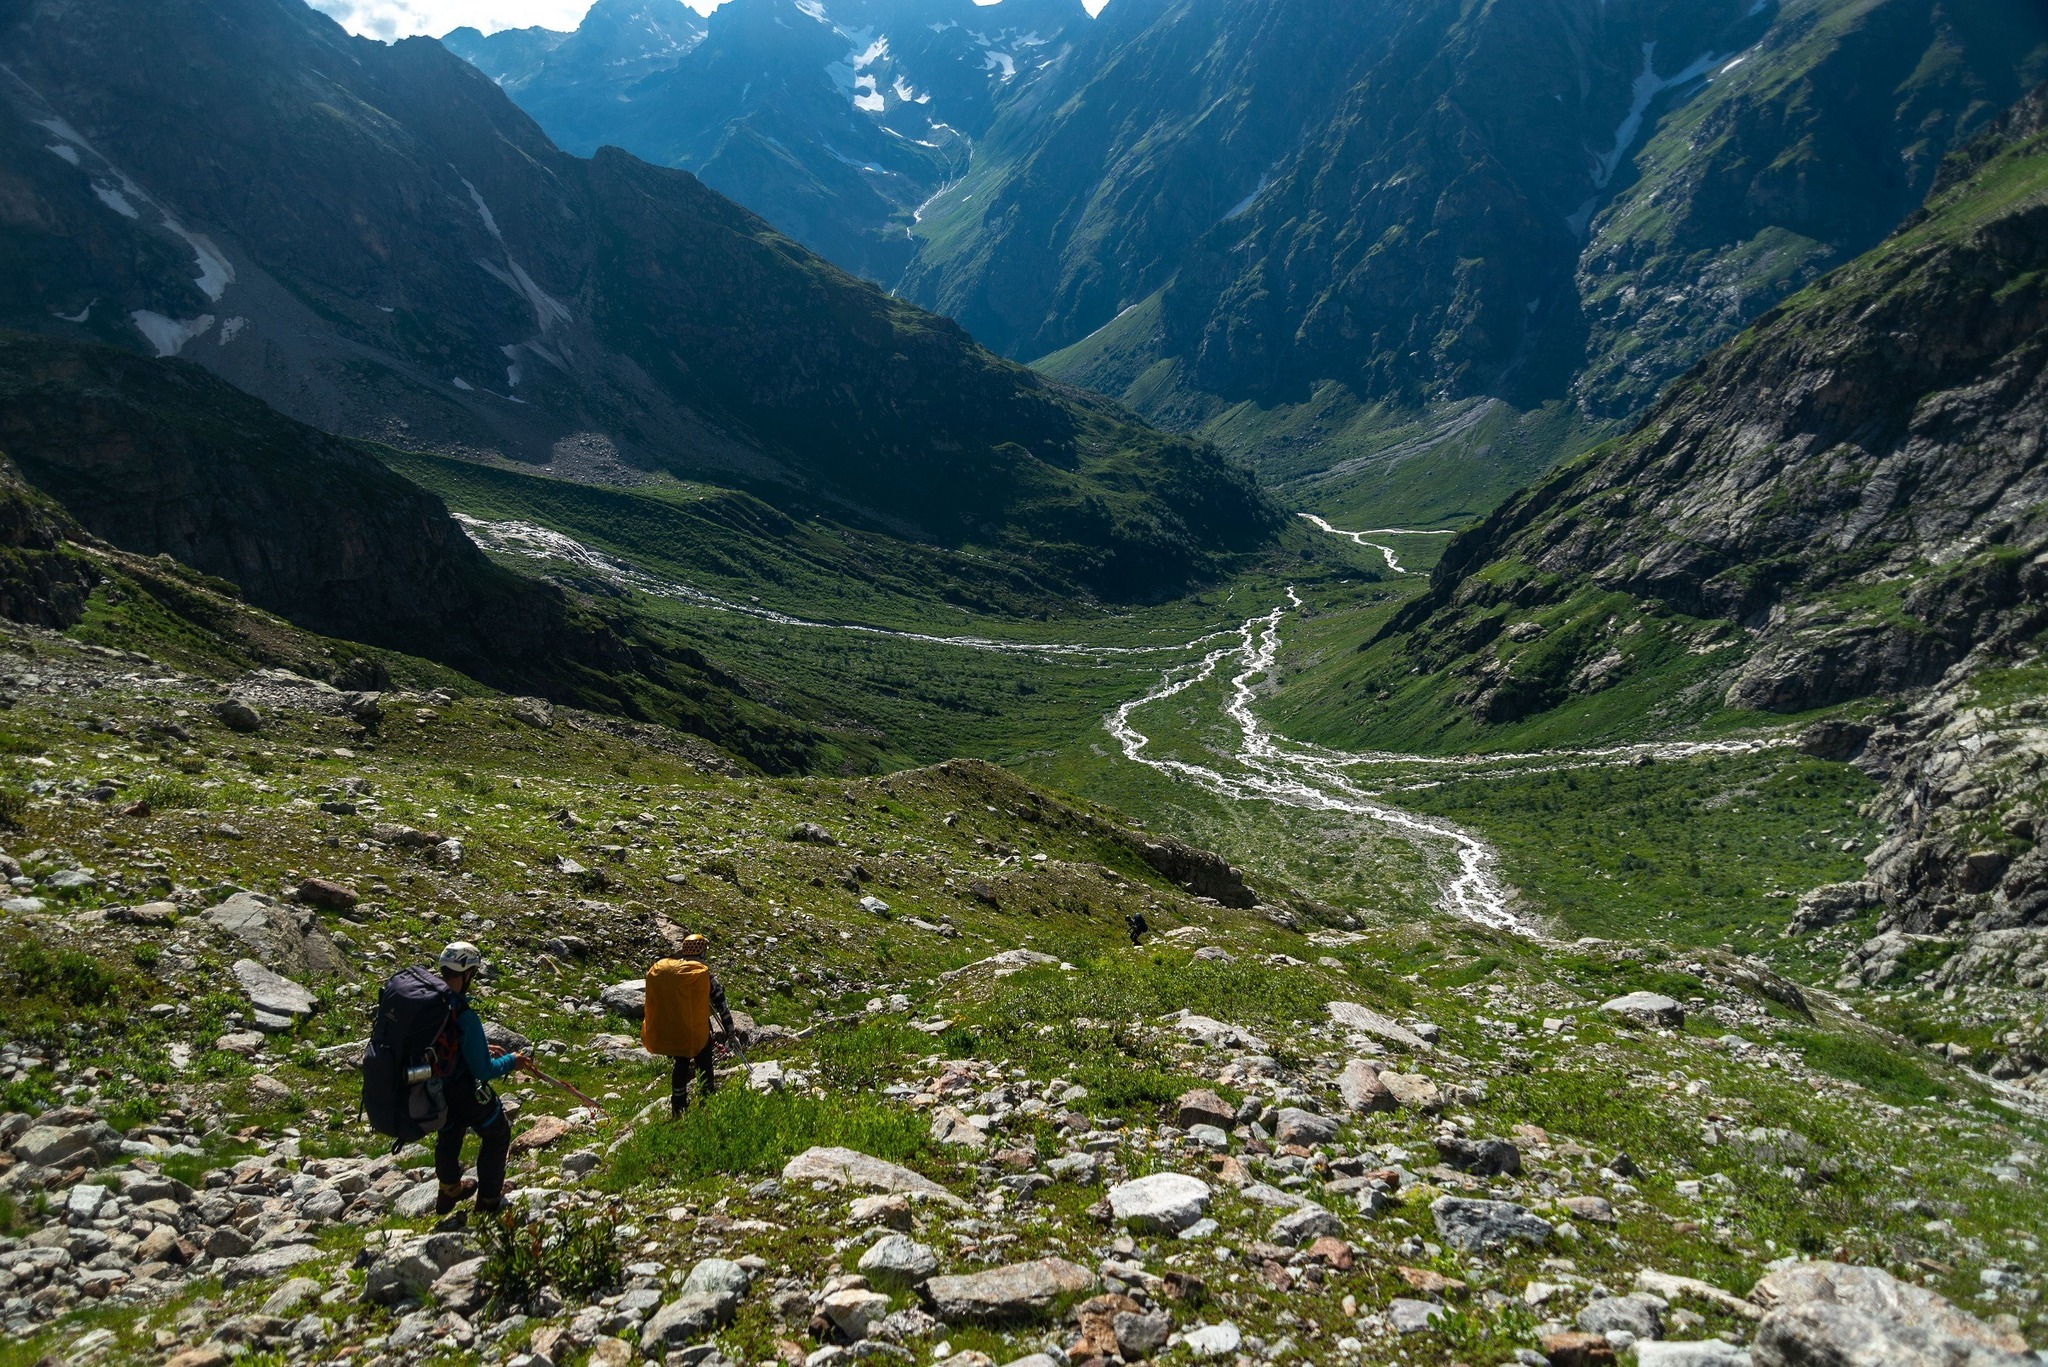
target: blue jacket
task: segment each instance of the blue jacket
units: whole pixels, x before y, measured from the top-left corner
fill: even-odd
[[[469,1004],[467,994],[456,994],[455,1003],[462,1066],[478,1081],[489,1082],[501,1079],[511,1073],[517,1065],[517,1056],[509,1052],[493,1059],[479,1016]]]

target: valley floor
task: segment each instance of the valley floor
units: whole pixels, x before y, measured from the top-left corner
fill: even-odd
[[[1868,781],[1793,750],[1784,727],[1601,736],[1591,745],[1476,754],[1344,745],[1375,723],[1328,710],[1289,740],[1288,701],[1404,599],[1439,539],[1386,537],[1387,554],[1303,527],[1286,564],[1156,611],[1075,624],[846,627],[856,616],[682,585],[685,566],[577,565],[761,663],[760,672],[903,748],[912,734],[985,756],[871,778],[761,779],[728,774],[703,747],[648,727],[421,684],[366,700],[277,673],[219,680],[49,634],[15,631],[0,669],[14,702],[0,726],[20,895],[5,905],[0,1110],[13,1161],[0,1179],[0,1361],[224,1360],[599,1362],[1014,1362],[1035,1353],[1289,1362],[1507,1363],[1582,1330],[1747,1343],[1758,1329],[1750,1285],[1790,1259],[1833,1258],[1888,1268],[1987,1317],[1986,1336],[2041,1335],[2039,1170],[2048,1133],[2035,1103],[1876,1027],[1888,1002],[1832,992],[1820,950],[1776,934],[1791,895],[1857,867]],[[529,1230],[595,1229],[535,1268],[475,1227],[434,1235],[420,1148],[389,1155],[357,1117],[354,1063],[377,982],[463,934],[493,963],[485,1012],[604,1110],[522,1081],[514,1182]],[[751,1037],[710,1105],[666,1119],[667,1064],[639,1051],[628,984],[684,930],[701,930]],[[1171,834],[1223,852],[1257,893],[1176,850]],[[295,1008],[258,965],[310,988]],[[1669,1007],[1607,1008],[1633,991],[1660,994]]]

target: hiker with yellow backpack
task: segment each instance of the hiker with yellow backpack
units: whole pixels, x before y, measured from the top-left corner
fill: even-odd
[[[714,1063],[717,1043],[736,1034],[723,988],[707,966],[708,942],[701,934],[689,934],[678,945],[678,957],[658,960],[646,973],[642,1042],[648,1053],[672,1058],[671,1117],[679,1117],[687,1106],[690,1074],[694,1068],[699,1078],[700,1103],[715,1091]],[[715,1011],[721,1028],[714,1033],[711,1018]]]

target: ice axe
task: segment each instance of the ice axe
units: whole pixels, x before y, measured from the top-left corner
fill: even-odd
[[[525,1065],[525,1070],[539,1080],[563,1090],[594,1111],[601,1117],[609,1119],[608,1115],[600,1104],[569,1083],[545,1073],[529,1060]]]

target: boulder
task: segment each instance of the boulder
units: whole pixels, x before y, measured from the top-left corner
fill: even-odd
[[[1664,1301],[1647,1293],[1636,1292],[1621,1296],[1610,1296],[1590,1301],[1577,1316],[1576,1325],[1580,1330],[1612,1338],[1617,1331],[1628,1333],[1638,1340],[1653,1340],[1662,1337]]]
[[[353,888],[335,881],[314,877],[309,877],[302,880],[295,894],[299,901],[307,904],[341,912],[352,910],[360,900],[359,895]]]
[[[319,924],[313,912],[283,904],[259,893],[239,892],[204,912],[203,919],[217,930],[240,943],[264,967],[291,978],[322,977],[343,973],[349,965],[338,945]]]
[[[1211,1193],[1210,1187],[1200,1179],[1185,1174],[1162,1172],[1117,1184],[1109,1189],[1107,1197],[1116,1220],[1142,1232],[1174,1234],[1192,1225],[1204,1216]]]
[[[1085,1268],[1059,1257],[1046,1257],[1034,1261],[997,1267],[968,1275],[933,1277],[921,1289],[931,1312],[947,1322],[1005,1322],[1031,1318],[1047,1311],[1058,1298],[1093,1289],[1096,1278]]]
[[[1752,1289],[1751,1299],[1768,1310],[1757,1330],[1752,1356],[1758,1367],[1831,1367],[1835,1364],[1881,1363],[1909,1367],[1966,1363],[1970,1367],[2015,1367],[2030,1360],[2021,1336],[1994,1328],[1934,1292],[1896,1279],[1881,1269],[1830,1262],[1799,1263],[1768,1274]]]
[[[937,1272],[938,1260],[933,1250],[901,1233],[890,1233],[882,1236],[858,1259],[857,1270],[877,1286],[907,1288],[924,1280]]]
[[[645,978],[622,981],[607,986],[600,991],[600,1003],[606,1011],[630,1020],[639,1021],[645,1016]]]
[[[715,1293],[690,1293],[686,1292],[658,1309],[640,1329],[639,1340],[644,1349],[668,1349],[681,1348],[731,1323],[740,1303],[741,1297]]]
[[[250,734],[261,730],[264,724],[263,715],[258,709],[242,699],[230,697],[212,705],[210,709],[213,716],[227,729],[242,734]]]
[[[1227,1132],[1236,1124],[1236,1108],[1223,1100],[1213,1090],[1197,1089],[1183,1094],[1176,1103],[1176,1122],[1182,1129],[1189,1129],[1199,1124],[1211,1125]]]
[[[1864,910],[1879,904],[1880,898],[1876,882],[1858,880],[1817,886],[1801,895],[1786,930],[1786,934],[1801,934],[1827,928],[1852,919]]]
[[[949,1105],[941,1105],[933,1109],[930,1128],[930,1136],[934,1142],[976,1149],[986,1148],[989,1138],[987,1132],[970,1121],[969,1117],[956,1107]]]
[[[857,1342],[867,1337],[872,1326],[889,1313],[890,1298],[885,1294],[863,1288],[849,1288],[830,1293],[820,1303],[820,1312],[850,1340]]]
[[[1243,1341],[1242,1331],[1233,1323],[1226,1321],[1218,1324],[1200,1326],[1184,1335],[1182,1345],[1193,1358],[1200,1359],[1230,1357],[1237,1353]]]
[[[1392,1043],[1417,1052],[1427,1052],[1431,1046],[1420,1035],[1389,1018],[1358,1003],[1346,1001],[1326,1002],[1326,1009],[1333,1022],[1344,1028]]]
[[[1434,1320],[1442,1318],[1446,1313],[1443,1306],[1433,1302],[1397,1297],[1390,1302],[1387,1310],[1388,1322],[1397,1333],[1406,1334],[1420,1332],[1428,1329]]]
[[[1280,1109],[1275,1126],[1274,1137],[1276,1142],[1283,1145],[1299,1145],[1310,1147],[1331,1142],[1335,1139],[1339,1128],[1335,1120],[1298,1108],[1289,1107]]]
[[[1482,1176],[1515,1175],[1521,1171],[1520,1153],[1514,1144],[1500,1140],[1476,1140],[1460,1137],[1440,1137],[1434,1142],[1442,1163],[1454,1169]]]
[[[230,1289],[248,1282],[268,1279],[297,1266],[317,1260],[323,1256],[321,1249],[309,1244],[290,1244],[258,1251],[230,1262],[219,1274],[223,1287]]]
[[[1480,1253],[1518,1241],[1541,1245],[1549,1239],[1555,1227],[1521,1206],[1510,1202],[1445,1196],[1433,1201],[1430,1208],[1439,1235],[1447,1245],[1469,1254]]]
[[[1358,1113],[1386,1112],[1396,1110],[1398,1103],[1376,1070],[1364,1059],[1350,1059],[1337,1079],[1338,1089],[1346,1109]]]
[[[232,965],[231,972],[255,1010],[254,1026],[265,1033],[279,1033],[311,1015],[317,1004],[314,995],[303,986],[272,971],[253,959],[240,959]]]
[[[1387,1071],[1379,1074],[1380,1080],[1399,1107],[1431,1114],[1441,1111],[1445,1103],[1442,1093],[1432,1079],[1420,1074],[1409,1074]]]
[[[1164,1346],[1173,1329],[1173,1319],[1167,1311],[1160,1309],[1149,1310],[1120,1310],[1112,1317],[1111,1326],[1120,1355],[1128,1362],[1150,1357]]]
[[[1636,1027],[1677,1029],[1683,1025],[1686,1016],[1680,1003],[1670,997],[1639,990],[1605,1002],[1598,1009]]]
[[[555,707],[548,699],[534,696],[512,698],[509,709],[514,719],[532,728],[545,730],[551,728],[555,720]]]
[[[1326,1208],[1313,1203],[1305,1204],[1281,1216],[1272,1226],[1269,1232],[1271,1242],[1286,1247],[1296,1247],[1310,1244],[1318,1239],[1342,1237],[1343,1227],[1337,1216]]]
[[[793,842],[832,846],[837,845],[837,840],[822,826],[808,821],[795,826],[787,838]]]
[[[121,1153],[121,1136],[103,1122],[90,1121],[85,1123],[64,1125],[44,1124],[31,1125],[13,1144],[10,1151],[16,1159],[33,1166],[63,1168],[82,1163],[93,1166],[110,1161]]]
[[[875,1191],[922,1197],[964,1209],[966,1203],[940,1185],[907,1168],[842,1147],[816,1146],[797,1155],[786,1164],[781,1174],[783,1180],[821,1182],[834,1186],[853,1186]]]

